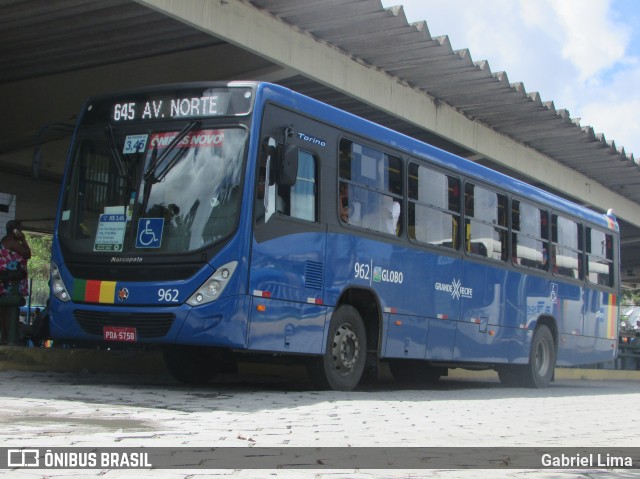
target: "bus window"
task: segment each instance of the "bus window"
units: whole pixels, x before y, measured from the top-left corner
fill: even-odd
[[[613,240],[612,235],[588,227],[586,238],[587,268],[587,279],[592,283],[612,287],[614,270],[613,265]]]
[[[408,172],[409,176],[408,189],[408,233],[410,238],[419,242],[448,248],[457,249],[459,244],[457,240],[460,208],[459,180],[455,178],[411,162]]]
[[[254,214],[257,224],[265,223],[276,213],[310,221],[317,221],[316,158],[310,153],[298,149],[298,166],[296,180],[293,185],[278,184],[276,161],[275,156],[283,149],[279,149],[273,144],[265,142],[259,168]]]
[[[471,183],[465,183],[465,248],[468,253],[493,259],[505,261],[507,256],[507,230],[506,211],[507,201],[505,196]]]
[[[513,200],[512,205],[512,259],[513,263],[522,266],[544,270],[547,268],[548,260],[547,256],[548,248],[547,240],[548,236],[548,227],[547,212],[526,203],[517,200]]]
[[[339,169],[340,173],[339,192],[339,216],[344,223],[398,236],[400,232],[400,223],[402,196],[402,163],[400,159],[373,148],[343,139],[340,143],[340,160]]]
[[[556,215],[552,215],[552,237],[551,260],[551,266],[554,273],[561,276],[565,276],[570,278],[583,279],[581,264],[581,233],[582,227],[580,224],[566,218]]]

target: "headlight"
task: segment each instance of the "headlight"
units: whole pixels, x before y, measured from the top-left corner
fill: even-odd
[[[52,262],[50,271],[51,279],[51,291],[54,296],[60,300],[64,302],[68,302],[71,298],[61,277],[59,269],[56,264]]]
[[[217,269],[210,278],[207,279],[203,284],[187,301],[188,304],[192,306],[196,306],[208,303],[216,300],[221,294],[230,280],[237,266],[237,261],[233,261],[222,266]]]
[[[213,279],[209,281],[208,286],[208,295],[212,297],[218,296],[222,289],[222,284],[217,280]]]

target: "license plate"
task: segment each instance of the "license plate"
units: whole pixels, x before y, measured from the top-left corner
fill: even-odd
[[[103,326],[103,337],[105,341],[112,341],[133,342],[137,341],[137,333],[136,328],[130,327]]]

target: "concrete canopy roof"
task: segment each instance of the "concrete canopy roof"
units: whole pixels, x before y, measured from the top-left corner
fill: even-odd
[[[379,0],[339,0],[327,2],[271,0],[251,0],[253,4],[331,44],[441,101],[452,106],[469,118],[480,122],[516,141],[535,149],[640,204],[640,167],[633,156],[601,134],[571,118],[568,110],[556,109],[552,101],[543,102],[537,92],[527,92],[522,82],[510,83],[505,72],[492,72],[486,60],[474,62],[468,49],[453,51],[447,37],[431,37],[426,21],[409,24],[401,6],[382,10]]]
[[[408,23],[401,7],[383,8],[379,0],[200,0],[183,4],[201,4],[203,9],[214,10],[230,3],[259,10],[264,16],[334,49],[351,60],[385,75],[390,83],[398,83],[423,95],[432,103],[446,105],[472,122],[503,136],[509,141],[536,151],[539,157],[545,157],[577,173],[594,187],[602,187],[621,199],[626,211],[640,210],[640,167],[633,156],[601,134],[571,118],[568,111],[556,108],[552,101],[542,101],[538,93],[527,91],[522,83],[511,83],[505,72],[492,72],[487,61],[473,61],[469,49],[453,51],[447,37],[431,37],[426,22]],[[163,1],[103,0],[0,0],[0,50],[0,84],[7,85],[105,66],[229,45],[229,40],[216,36],[183,18],[153,9]],[[279,83],[506,173],[602,211],[619,205],[594,204],[589,199],[550,185],[541,177],[545,167],[536,164],[514,169],[483,151],[394,114],[300,70],[285,70],[273,78]],[[636,253],[635,242],[640,240],[640,214],[620,216],[623,239],[623,265],[640,266],[640,253]],[[258,58],[251,67],[239,66],[226,75],[246,74],[286,66]],[[28,146],[28,137],[0,137],[0,155]]]

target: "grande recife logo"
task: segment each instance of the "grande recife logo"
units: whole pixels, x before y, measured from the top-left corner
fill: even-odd
[[[449,293],[453,299],[459,300],[461,298],[471,299],[473,296],[473,288],[465,287],[462,284],[461,280],[454,278],[451,283],[447,283],[435,282],[435,290],[438,291]]]

